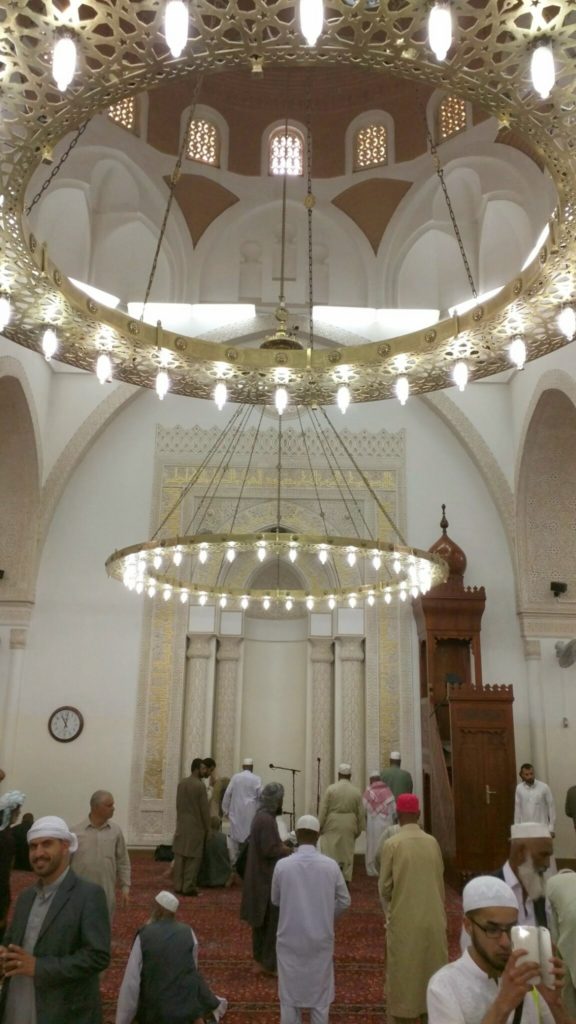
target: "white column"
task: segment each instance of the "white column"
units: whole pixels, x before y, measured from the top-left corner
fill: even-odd
[[[199,635],[188,637],[186,674],[182,726],[181,775],[189,774],[191,761],[196,757],[209,756],[211,744],[211,711],[213,703],[215,656],[216,637]]]
[[[11,628],[9,636],[9,646],[10,652],[7,683],[7,690],[4,705],[2,740],[2,761],[0,765],[7,775],[11,774],[14,762],[14,754],[20,698],[21,686],[27,636],[27,628]]]
[[[352,782],[363,791],[365,782],[364,699],[364,646],[362,638],[339,638],[336,642],[336,655],[339,671],[340,711],[335,717],[337,729],[335,733],[335,751],[337,760],[350,763],[352,768]]]
[[[546,733],[546,716],[542,697],[541,660],[541,645],[539,640],[524,638],[524,648],[527,665],[527,683],[530,745],[531,749],[530,756],[534,764],[536,772],[538,778],[549,779]]]
[[[240,671],[243,639],[235,637],[220,637],[216,657],[216,683],[214,721],[214,758],[217,763],[219,775],[231,777],[237,769],[235,755],[237,724],[240,713]]]
[[[330,782],[334,781],[333,768],[333,730],[334,700],[333,671],[334,649],[332,640],[310,639],[309,644],[308,704],[306,749],[307,753],[306,762],[308,767],[306,782],[306,812],[315,814],[317,809],[318,773],[318,758],[320,758],[320,798]]]

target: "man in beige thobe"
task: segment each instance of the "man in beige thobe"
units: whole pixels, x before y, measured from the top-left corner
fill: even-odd
[[[131,878],[131,866],[124,836],[119,826],[111,820],[115,809],[113,796],[109,791],[97,790],[90,798],[90,815],[71,830],[78,836],[78,848],[72,858],[73,871],[79,876],[87,880],[101,885],[104,890],[111,921],[114,913],[116,885],[121,889],[122,907],[128,906]]]
[[[365,814],[360,790],[351,784],[351,765],[343,763],[339,765],[337,782],[329,786],[325,793],[320,807],[319,818],[321,829],[321,852],[336,861],[339,865],[347,882],[352,881],[355,841],[365,828]]]
[[[572,1017],[576,1017],[576,873],[568,869],[564,869],[547,880],[546,887],[546,896],[550,906],[550,928],[553,940],[557,943],[559,953],[566,965],[566,977],[563,995],[563,1000],[566,1011]]]
[[[418,798],[412,794],[401,794],[396,802],[400,831],[386,841],[381,850],[381,864],[379,880],[379,892],[387,917],[387,1000],[388,1020],[393,1024],[417,1020],[426,1013],[426,992],[428,983],[433,974],[448,962],[442,855],[437,841],[418,826],[420,811]]]

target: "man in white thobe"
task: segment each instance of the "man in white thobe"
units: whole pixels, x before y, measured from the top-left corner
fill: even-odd
[[[519,918],[515,895],[507,884],[494,876],[480,876],[468,883],[463,890],[464,925],[470,937],[470,946],[459,959],[441,968],[430,980],[427,991],[428,1024],[511,1024],[521,1015],[522,1024],[571,1024],[560,1003],[564,971],[560,960],[553,957],[554,990],[539,984],[535,989],[531,985],[540,966],[533,962],[517,963],[526,951],[511,951],[511,930]]]
[[[229,819],[230,827],[228,842],[231,863],[234,865],[237,859],[240,845],[248,838],[252,822],[259,805],[259,798],[262,786],[260,777],[254,774],[252,758],[244,758],[242,765],[242,771],[233,775],[229,783],[222,800],[222,808],[224,813]]]
[[[350,906],[350,896],[338,864],[316,850],[320,829],[318,818],[305,814],[297,821],[296,832],[299,846],[294,854],[277,862],[272,879],[271,901],[280,908],[277,935],[277,957],[281,1024],[301,1024],[303,1009],[310,1009],[310,1024],[328,1024],[330,1006],[334,998],[333,948],[334,944],[334,920]]]
[[[552,792],[547,784],[535,778],[535,770],[531,764],[526,763],[521,766],[519,774],[522,781],[516,786],[514,823],[536,822],[546,825],[554,839],[556,811]]]
[[[365,859],[367,876],[379,876],[379,859],[377,863],[377,855],[384,832],[394,823],[395,819],[396,804],[394,796],[389,787],[380,780],[380,774],[379,770],[373,770],[369,777],[369,784],[362,797],[363,804],[366,814],[366,848]]]

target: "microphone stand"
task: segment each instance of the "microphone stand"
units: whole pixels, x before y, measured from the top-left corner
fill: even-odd
[[[280,766],[269,763],[269,768],[276,770],[288,771],[292,773],[292,810],[289,814],[290,822],[290,830],[293,831],[295,827],[295,774],[301,772],[301,770],[290,767]]]
[[[316,816],[318,817],[319,812],[320,800],[320,772],[321,758],[317,756],[317,786],[316,809]]]

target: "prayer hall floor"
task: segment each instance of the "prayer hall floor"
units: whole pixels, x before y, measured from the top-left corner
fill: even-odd
[[[230,1003],[224,1024],[279,1024],[279,1010],[276,979],[257,977],[252,973],[251,930],[239,917],[241,886],[224,889],[205,889],[198,898],[181,898],[179,917],[193,926],[200,944],[200,968],[214,992],[227,998]],[[336,998],[329,1017],[334,1024],[387,1024],[384,989],[385,937],[376,878],[366,876],[363,857],[357,857],[351,889],[352,906],[337,923],[335,949]],[[116,1001],[125,966],[135,934],[151,913],[153,896],[163,888],[172,888],[163,876],[168,865],[154,861],[151,852],[132,852],[131,856],[133,875],[130,903],[128,910],[117,909],[113,929],[112,961],[102,980],[105,1024],[114,1024]],[[451,960],[459,955],[460,899],[453,890],[448,889],[446,902]],[[12,872],[12,899],[33,881],[33,875],[22,872]]]

